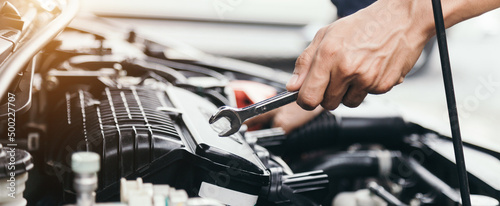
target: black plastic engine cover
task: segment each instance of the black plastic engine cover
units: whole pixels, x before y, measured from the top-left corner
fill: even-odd
[[[97,193],[97,200],[115,199],[119,191],[119,179],[123,177],[130,179],[141,177],[146,181],[169,184],[177,188],[184,189],[192,196],[199,195],[200,186],[203,182],[251,195],[257,196],[262,186],[269,185],[269,172],[240,134],[235,134],[228,138],[220,138],[208,123],[209,118],[217,109],[212,103],[193,93],[176,87],[160,84],[164,86],[149,87],[143,86],[120,88],[104,87],[100,94],[92,89],[73,89],[59,94],[61,100],[52,106],[53,115],[47,119],[52,125],[49,129],[49,139],[47,143],[46,162],[48,167],[64,186],[67,193],[72,191],[72,175],[69,162],[71,154],[76,151],[92,151],[101,155],[101,170],[99,174],[99,187]]]

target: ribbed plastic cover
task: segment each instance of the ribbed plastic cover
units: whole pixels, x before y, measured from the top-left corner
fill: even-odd
[[[52,149],[49,152],[49,160],[55,163],[56,172],[67,173],[72,172],[67,161],[74,151],[92,151],[98,153],[101,157],[101,170],[99,174],[99,183],[103,188],[117,182],[121,177],[126,177],[138,171],[148,168],[153,161],[173,150],[184,146],[171,118],[168,112],[160,111],[156,108],[169,107],[169,103],[163,92],[138,88],[128,88],[124,89],[112,88],[105,88],[100,97],[94,97],[91,93],[81,90],[65,93],[65,104],[58,105],[54,117],[55,126],[51,128]]]
[[[60,94],[64,99],[60,98],[53,106],[53,114],[48,121],[54,122],[50,128],[46,163],[63,184],[66,191],[72,190],[72,174],[69,160],[73,153],[79,151],[93,151],[101,156],[101,169],[98,174],[99,182],[97,197],[110,197],[119,192],[119,180],[123,177],[130,179],[140,177],[156,183],[167,184],[180,189],[185,189],[192,195],[198,194],[196,190],[202,182],[219,185],[225,188],[254,195],[259,193],[263,185],[268,185],[269,175],[264,165],[239,133],[227,138],[220,138],[207,121],[217,108],[213,103],[194,93],[173,86],[166,88],[150,88],[146,86],[115,88],[107,87],[92,89],[83,87],[74,89],[69,88],[68,92]]]

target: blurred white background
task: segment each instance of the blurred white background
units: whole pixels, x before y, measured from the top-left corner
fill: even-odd
[[[115,17],[137,17],[121,21],[130,24],[150,36],[166,36],[183,41],[203,51],[214,54],[234,57],[253,58],[294,58],[298,56],[320,27],[333,21],[336,16],[336,10],[329,0],[185,0],[144,0],[140,1],[132,0],[84,0],[82,9],[102,16]]]
[[[498,9],[456,25],[448,30],[448,43],[456,95],[459,112],[459,117],[463,140],[500,151],[500,19],[500,10]],[[396,102],[403,112],[412,120],[426,127],[431,128],[445,134],[450,134],[446,103],[437,44],[427,66],[421,73],[406,79],[404,83],[396,87],[388,93],[380,96],[391,101]]]

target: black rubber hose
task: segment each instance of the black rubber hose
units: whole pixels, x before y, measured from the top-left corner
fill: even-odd
[[[393,146],[397,146],[401,143],[403,138],[409,131],[407,124],[401,117],[376,117],[368,118],[348,117],[338,118],[329,112],[324,112],[302,127],[295,130],[287,136],[284,142],[286,152],[300,152],[324,148],[334,146],[345,146],[356,143],[379,143],[388,147]]]
[[[329,176],[329,178],[336,177],[363,177],[378,176],[382,170],[380,164],[381,160],[380,151],[359,151],[357,152],[346,152],[337,154],[327,155],[317,158],[311,160],[296,166],[295,171],[299,172],[321,170]],[[390,162],[389,164],[390,168],[384,169],[388,172],[392,171],[393,167],[397,165],[398,160],[402,155],[398,152],[390,152]]]
[[[320,148],[326,145],[334,145],[335,141],[334,136],[338,136],[337,135],[338,128],[337,121],[333,115],[328,112],[326,112],[319,115],[314,119],[302,127],[295,130],[287,136],[284,143],[286,152],[305,151],[311,149]]]
[[[310,169],[313,170],[323,170],[330,177],[344,177],[377,176],[379,172],[379,168],[378,159],[376,155],[365,152],[361,152],[357,153],[344,153],[333,155],[327,155],[320,158],[316,161],[311,162],[311,164],[315,164],[317,162],[321,162]]]

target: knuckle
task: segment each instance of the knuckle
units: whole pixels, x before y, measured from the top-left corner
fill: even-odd
[[[329,101],[323,101],[322,103],[321,101],[321,105],[324,109],[328,110],[332,110],[336,109],[339,105],[340,104],[336,104]]]
[[[333,110],[337,108],[342,98],[341,96],[332,94],[331,93],[329,94],[325,94],[325,96],[322,102],[321,101],[321,106],[326,109],[331,110]]]
[[[375,72],[366,72],[358,77],[356,81],[357,86],[362,89],[366,89],[365,90],[371,87],[375,81],[376,77],[377,77],[377,73]]]
[[[340,75],[344,77],[350,77],[359,76],[360,74],[359,66],[355,63],[350,61],[343,61],[338,65],[338,69],[339,75]]]
[[[295,63],[295,67],[298,67],[305,66],[309,65],[311,61],[311,57],[308,52],[308,50],[305,50],[297,59]]]
[[[346,105],[345,106],[353,108],[358,106],[362,103],[364,99],[367,95],[367,93],[365,90],[353,89],[354,90],[349,90],[342,100],[342,104]]]
[[[334,46],[330,46],[328,45],[330,44],[326,43],[327,46],[326,47],[324,43],[323,45],[319,47],[318,52],[318,57],[320,57],[322,59],[330,59],[335,56],[336,56],[337,52],[338,54],[338,49]]]
[[[337,54],[336,59],[338,59],[338,70],[339,74],[345,77],[349,77],[362,76],[370,70],[363,69],[363,63],[362,59],[358,58],[354,58],[353,55],[356,55],[349,52],[343,52]]]
[[[358,100],[354,100],[350,98],[347,98],[343,100],[342,103],[346,106],[352,108],[356,107],[360,105],[362,101]]]
[[[301,107],[307,110],[311,110],[315,108],[320,104],[321,100],[317,95],[307,94],[305,94],[298,102]]]
[[[319,29],[316,35],[317,36],[323,36],[326,32],[328,30],[329,26],[323,26],[323,27]]]
[[[397,84],[399,84],[403,83],[404,79],[404,77],[400,77],[398,80]]]
[[[393,85],[389,82],[385,81],[387,82],[382,82],[376,86],[373,90],[374,93],[380,94],[385,93],[392,89]]]

